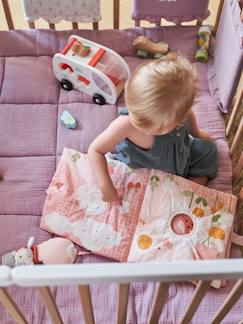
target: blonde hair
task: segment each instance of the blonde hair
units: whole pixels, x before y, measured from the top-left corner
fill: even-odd
[[[139,66],[127,81],[125,87],[125,95],[127,107],[132,116],[134,124],[139,127],[146,129],[156,128],[160,130],[169,125],[182,122],[188,112],[193,104],[196,92],[196,74],[194,69],[187,59],[183,57],[174,55],[168,55],[165,57]]]

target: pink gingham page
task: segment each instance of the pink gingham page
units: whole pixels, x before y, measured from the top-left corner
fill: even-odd
[[[149,173],[145,169],[133,170],[124,164],[111,159],[107,155],[108,170],[114,184],[122,198],[122,205],[106,203],[101,198],[101,193],[92,175],[87,155],[74,150],[65,148],[57,169],[48,190],[40,226],[43,229],[55,234],[69,239],[81,246],[97,254],[106,256],[119,261],[127,261],[128,254],[137,224],[137,220],[141,207],[145,191],[149,178]]]

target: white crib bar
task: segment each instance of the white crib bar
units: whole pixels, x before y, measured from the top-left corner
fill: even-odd
[[[243,259],[231,259],[230,262],[226,258],[221,260],[187,261],[152,263],[110,263],[62,265],[47,265],[21,266],[14,268],[11,272],[12,279],[14,283],[20,286],[45,286],[70,285],[91,284],[105,282],[121,283],[136,282],[144,282],[148,281],[155,282],[178,282],[186,280],[212,280],[216,278],[221,279],[235,278],[243,278]]]
[[[126,324],[127,309],[129,294],[129,283],[136,282],[157,282],[156,290],[149,318],[149,324],[157,323],[168,292],[169,284],[175,282],[199,280],[198,284],[186,311],[182,317],[181,324],[189,323],[191,319],[199,306],[209,287],[211,280],[216,279],[239,279],[226,299],[215,315],[212,324],[219,324],[241,295],[243,291],[243,259],[231,259],[230,262],[226,259],[220,260],[193,261],[177,262],[147,263],[111,263],[60,265],[47,265],[23,266],[17,267],[11,270],[4,266],[0,266],[0,286],[5,286],[13,284],[28,287],[37,287],[50,314],[54,323],[60,324],[63,323],[54,300],[47,286],[72,285],[77,285],[78,287],[86,324],[95,324],[89,285],[91,284],[109,282],[118,284],[117,324]],[[23,324],[27,323],[25,319],[12,300],[3,288],[0,288],[0,301],[11,315],[14,319],[18,318],[17,322]]]

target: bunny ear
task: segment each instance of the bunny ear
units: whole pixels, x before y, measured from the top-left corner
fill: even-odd
[[[30,237],[27,244],[27,248],[31,248],[33,246],[34,242],[34,237],[32,237],[34,236]]]

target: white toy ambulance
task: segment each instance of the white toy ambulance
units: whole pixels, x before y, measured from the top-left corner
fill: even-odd
[[[53,66],[56,77],[60,82],[63,89],[68,90],[76,89],[92,96],[94,103],[102,105],[106,103],[111,104],[115,104],[124,87],[125,82],[130,75],[130,70],[125,60],[118,54],[112,50],[96,43],[75,35],[69,37],[68,43],[64,49],[59,53],[55,54],[53,58]],[[86,48],[90,47],[89,52],[86,56],[80,56],[74,49],[74,43],[81,43]]]

